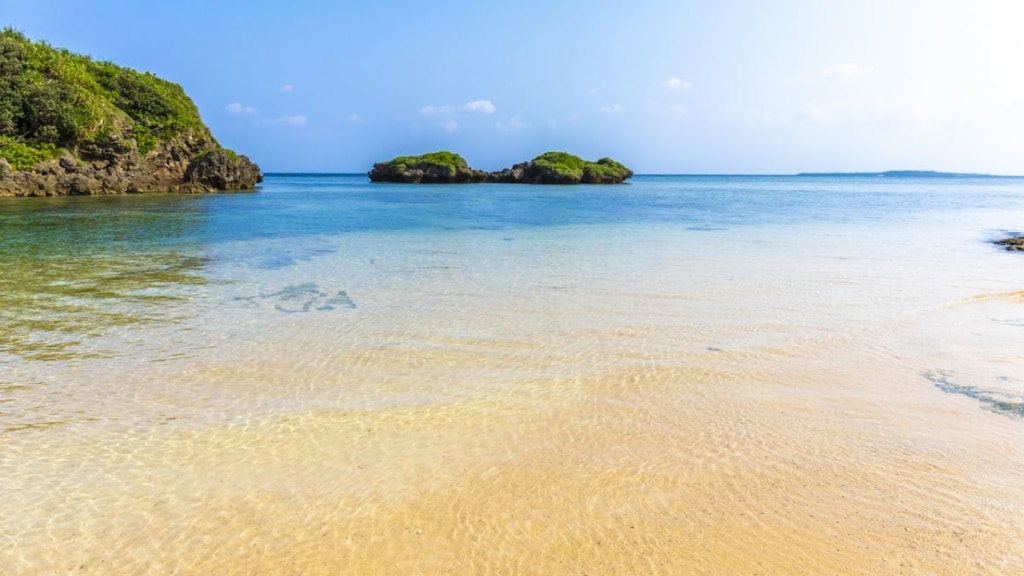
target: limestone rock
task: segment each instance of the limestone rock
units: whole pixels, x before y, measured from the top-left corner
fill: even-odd
[[[188,163],[184,176],[184,182],[181,191],[196,192],[249,190],[253,188],[255,184],[263,180],[258,166],[252,162],[245,156],[239,156],[222,149],[217,149],[206,153]]]
[[[368,175],[372,182],[410,183],[462,183],[483,181],[488,177],[486,172],[471,169],[461,156],[445,151],[441,151],[419,156],[398,157],[390,161],[375,163]]]
[[[0,196],[46,196],[145,193],[204,193],[220,191],[252,190],[262,179],[259,167],[245,156],[237,155],[187,131],[180,136],[159,144],[144,157],[140,154],[134,140],[115,140],[83,146],[76,155],[68,151],[58,159],[38,163],[30,170],[13,171],[6,159],[0,158]]]
[[[443,151],[417,156],[399,157],[387,162],[376,162],[368,175],[372,182],[413,183],[459,183],[478,182],[544,184],[618,184],[633,176],[633,172],[623,165],[609,158],[603,158],[593,163],[563,152],[548,152],[529,161],[516,164],[511,167],[490,173],[470,168],[462,157],[450,152]]]

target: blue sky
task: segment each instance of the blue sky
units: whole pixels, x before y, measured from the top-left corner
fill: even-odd
[[[473,2],[459,0],[350,2],[191,0],[158,3],[121,0],[0,0],[0,25],[11,26],[36,39],[158,75],[183,85],[220,141],[259,162],[265,171],[365,172],[376,160],[443,149],[459,152],[475,167],[496,170],[548,150],[566,150],[588,158],[612,156],[642,173],[779,173],[908,169],[1024,174],[1024,2],[1013,0],[632,0]]]

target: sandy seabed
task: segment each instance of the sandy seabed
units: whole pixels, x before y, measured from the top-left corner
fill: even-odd
[[[582,239],[560,230],[507,242],[505,232],[389,239],[354,239],[322,259],[293,265],[252,282],[201,287],[217,296],[187,300],[200,308],[191,320],[147,324],[94,341],[134,353],[18,364],[0,375],[0,573],[17,576],[60,574],[1024,574],[1024,431],[1019,394],[1024,388],[1024,297],[1004,290],[1024,277],[969,250],[930,255],[918,246],[879,249],[858,230],[808,245],[800,234],[757,245],[693,243],[647,228],[595,253],[592,234]],[[284,314],[303,291],[289,286],[320,286],[311,297],[344,289],[359,308]],[[947,282],[952,266],[967,279]]]
[[[874,365],[874,347],[844,341],[761,355],[708,350],[704,369],[662,363],[578,377],[523,380],[489,397],[391,408],[307,409],[293,414],[237,420],[228,426],[165,426],[120,437],[52,430],[50,443],[5,451],[2,564],[7,574],[700,574],[1010,574],[1024,571],[1024,428],[1020,419],[987,411],[960,395],[932,392],[913,370]],[[463,342],[482,351],[473,358],[381,348],[352,360],[367,370],[406,365],[410,370],[393,369],[393,394],[428,369],[441,381],[448,368],[470,362],[478,374],[507,369],[504,345]],[[213,376],[225,382],[277,381],[311,358],[294,349],[289,359],[178,375],[204,382]]]

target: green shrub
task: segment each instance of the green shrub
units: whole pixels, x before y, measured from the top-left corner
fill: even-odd
[[[21,167],[28,158],[49,156],[55,148],[62,147],[74,150],[82,144],[110,140],[116,132],[128,131],[137,142],[140,152],[147,153],[159,144],[190,130],[200,138],[215,142],[201,119],[198,110],[179,85],[161,79],[149,73],[142,73],[53,47],[44,42],[33,42],[19,32],[7,28],[0,31],[0,136],[8,139],[0,149],[0,155]]]
[[[453,175],[459,170],[468,170],[468,164],[460,155],[447,151],[439,151],[416,156],[403,156],[394,158],[390,163],[402,171],[411,166],[422,165],[429,165],[447,168]]]
[[[587,162],[584,168],[583,175],[583,182],[591,182],[598,183],[602,182],[619,181],[632,177],[633,172],[625,166],[609,158],[602,158],[595,162]]]
[[[36,163],[57,158],[60,151],[52,144],[46,144],[35,146],[30,146],[9,136],[0,136],[0,157],[5,158],[14,170],[24,170],[31,169]]]
[[[534,158],[532,162],[536,165],[548,168],[561,175],[577,180],[582,179],[585,162],[581,158],[565,152],[547,152]]]

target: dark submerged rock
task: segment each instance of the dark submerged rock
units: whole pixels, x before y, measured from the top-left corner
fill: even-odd
[[[1015,236],[993,242],[997,245],[1004,246],[1007,251],[1024,251],[1024,236]]]

